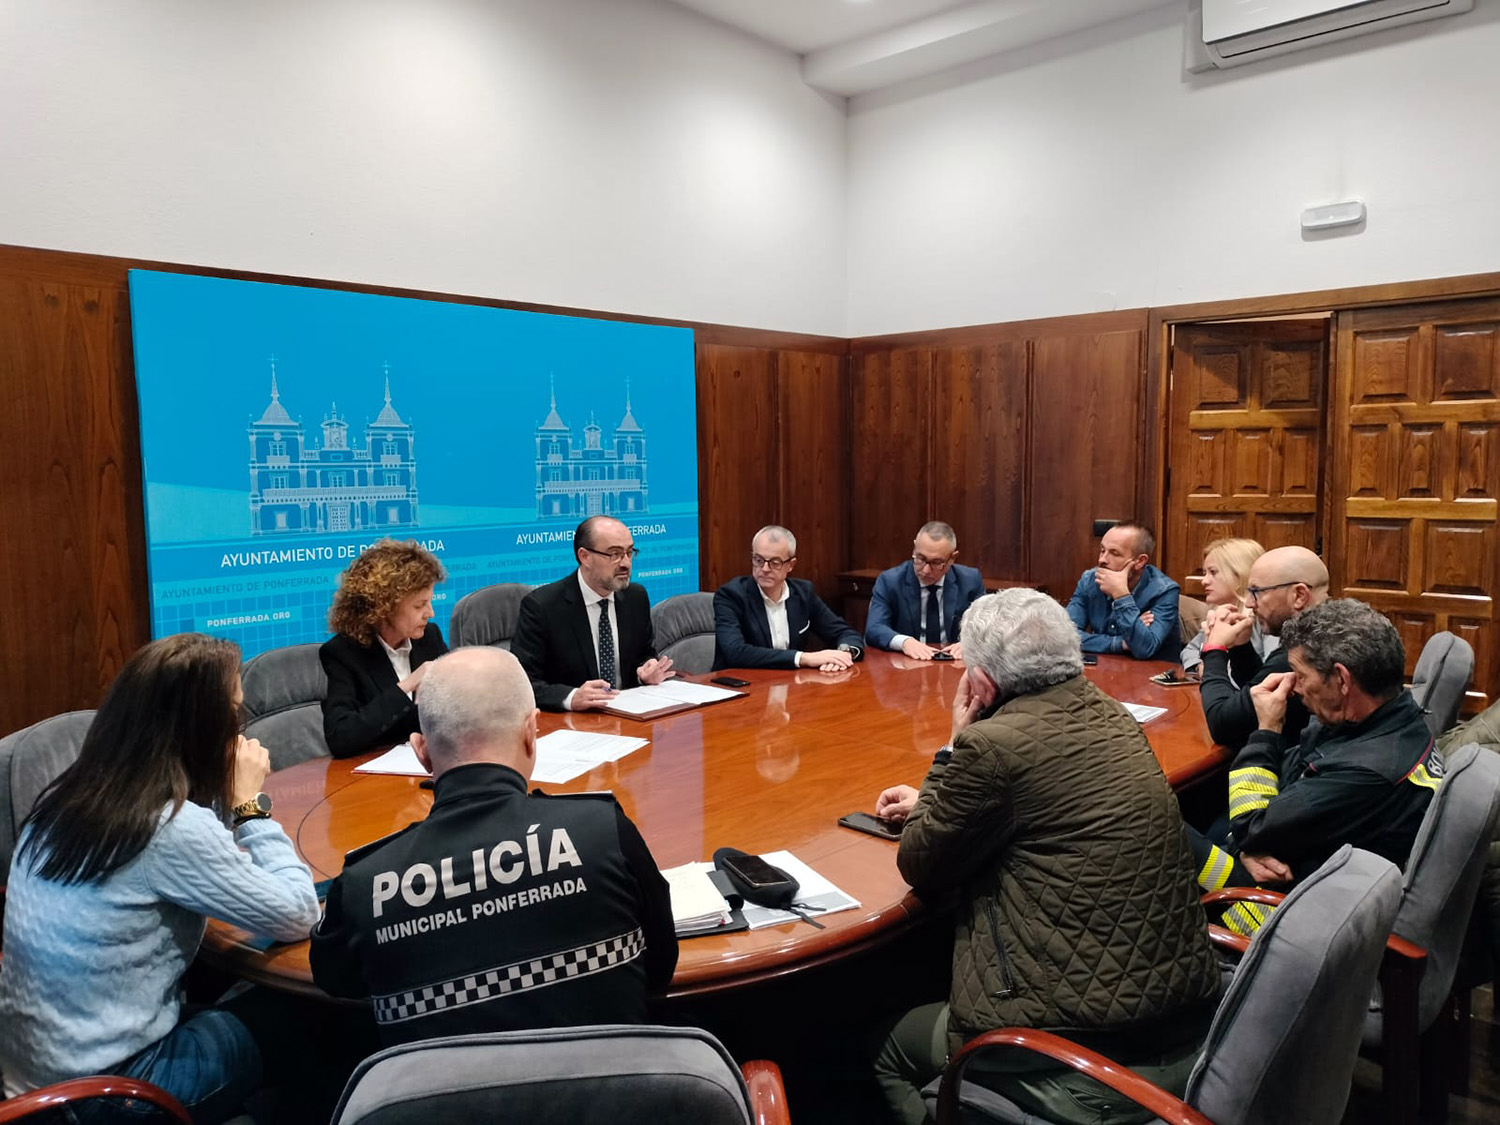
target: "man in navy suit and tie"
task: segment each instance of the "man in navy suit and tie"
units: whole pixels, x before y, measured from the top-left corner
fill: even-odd
[[[945,652],[959,660],[962,656],[959,634],[960,621],[967,607],[985,592],[979,569],[957,564],[957,538],[951,525],[933,520],[922,527],[914,539],[911,559],[881,573],[874,586],[864,635],[869,645],[903,654],[916,660],[931,660],[937,652]]]
[[[734,578],[714,593],[716,640],[714,668],[816,668],[828,672],[842,672],[863,657],[863,639],[821,601],[811,582],[788,577],[795,564],[796,538],[787,528],[773,525],[762,528],[752,540],[751,575]]]
[[[552,711],[577,711],[604,708],[619,689],[659,683],[671,672],[671,658],[657,658],[648,597],[643,587],[630,584],[635,548],[630,530],[618,520],[602,515],[586,518],[575,531],[574,543],[578,569],[560,580],[535,589],[522,600],[511,649],[530,678],[538,707]]]

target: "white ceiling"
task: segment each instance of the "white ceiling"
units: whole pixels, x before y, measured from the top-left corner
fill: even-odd
[[[801,55],[915,21],[940,12],[966,5],[970,0],[675,0],[679,5],[696,10]]]
[[[863,93],[1163,6],[1186,6],[1184,0],[672,0],[802,56],[804,80],[820,89],[843,95]]]

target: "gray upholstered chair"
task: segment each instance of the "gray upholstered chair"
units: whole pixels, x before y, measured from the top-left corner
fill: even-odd
[[[1382,1059],[1386,1104],[1394,1121],[1416,1120],[1420,1101],[1437,1105],[1447,1102],[1446,1069],[1440,1063],[1449,1050],[1448,1003],[1479,884],[1500,812],[1500,756],[1471,743],[1449,753],[1442,783],[1430,803],[1406,865],[1400,910],[1393,926],[1394,936],[1425,951],[1425,958],[1391,956],[1381,978],[1381,986],[1365,1022],[1363,1050]],[[1451,1045],[1452,1050],[1468,1051],[1466,1043]]]
[[[1426,642],[1414,670],[1411,688],[1415,701],[1428,712],[1427,721],[1432,734],[1436,736],[1449,729],[1456,721],[1472,677],[1475,661],[1474,652],[1469,643],[1447,631],[1437,633]]]
[[[1401,872],[1384,858],[1345,846],[1289,894],[1251,941],[1222,1000],[1181,1100],[1092,1052],[1049,1033],[1022,1029],[997,1030],[977,1037],[951,1060],[942,1079],[923,1092],[936,1101],[938,1125],[975,1121],[1044,1124],[1007,1099],[976,1084],[962,1082],[962,1072],[975,1053],[1001,1045],[1038,1051],[1095,1077],[1174,1125],[1334,1125],[1342,1119],[1367,1007],[1366,989],[1372,989],[1401,896]]]
[[[507,1122],[543,1121],[553,1125],[745,1125],[788,1121],[779,1072],[771,1063],[746,1063],[743,1076],[723,1047],[709,1033],[691,1028],[604,1025],[439,1038],[388,1048],[361,1062],[346,1086],[333,1125],[427,1125],[430,1121]]]
[[[652,620],[658,655],[672,658],[675,668],[686,673],[705,673],[712,670],[715,644],[715,630],[712,593],[694,592],[674,596],[652,606]]]
[[[326,678],[318,655],[319,643],[306,643],[264,651],[245,663],[241,674],[246,714],[250,716],[245,729],[246,735],[260,740],[267,750],[273,770],[283,769],[312,758],[331,756],[323,732],[322,703],[327,691]]]
[[[92,709],[53,716],[0,739],[0,886],[6,881],[20,827],[45,787],[76,760],[95,714]]]
[[[450,621],[448,641],[452,648],[471,645],[490,645],[508,650],[518,621],[520,602],[534,587],[523,583],[500,583],[476,590],[462,597],[454,607]]]

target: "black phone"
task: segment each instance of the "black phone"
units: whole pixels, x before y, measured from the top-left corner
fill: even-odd
[[[744,680],[729,676],[716,676],[711,679],[712,683],[719,684],[727,687],[736,688],[741,688],[750,686],[750,681]]]
[[[955,659],[951,653],[945,650],[933,652],[932,660],[937,661],[952,661]]]
[[[1185,674],[1179,675],[1176,669],[1167,669],[1166,671],[1150,677],[1151,682],[1166,686],[1180,686],[1199,682]]]
[[[1084,653],[1082,656],[1082,663],[1085,665],[1098,665],[1098,658],[1097,654],[1091,653]]]
[[[788,878],[758,855],[744,854],[723,857],[722,866],[733,875],[737,876],[748,887],[754,889],[775,887],[786,882]]]
[[[900,840],[902,825],[875,816],[865,812],[855,812],[839,818],[838,825],[887,840]]]

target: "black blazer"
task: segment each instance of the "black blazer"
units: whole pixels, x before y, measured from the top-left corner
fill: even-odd
[[[563,711],[565,698],[573,690],[600,675],[589,620],[576,571],[559,580],[530,591],[520,603],[518,623],[511,640],[511,649],[532,682],[537,705],[544,710]],[[632,583],[614,594],[616,630],[617,668],[622,689],[639,686],[637,667],[656,656],[649,598],[643,586]]]
[[[368,647],[343,634],[334,635],[320,647],[319,657],[329,683],[322,705],[325,740],[334,758],[349,757],[403,741],[419,728],[417,705],[397,687],[398,679],[382,645],[373,638]],[[412,641],[411,669],[445,654],[448,650],[438,627],[429,621],[422,638]]]
[[[770,626],[762,593],[752,576],[739,576],[719,588],[714,597],[716,637],[714,668],[795,668],[797,651],[811,651],[848,646],[857,661],[863,657],[864,639],[822,602],[810,581],[788,577],[787,613],[790,649],[771,648]]]

